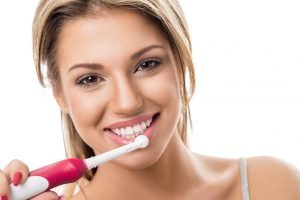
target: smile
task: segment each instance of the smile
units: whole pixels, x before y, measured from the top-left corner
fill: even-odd
[[[135,119],[127,121],[119,122],[112,125],[107,128],[103,129],[107,131],[120,138],[127,140],[132,140],[136,137],[145,133],[146,133],[148,128],[151,127],[152,123],[156,120],[159,115],[159,113],[155,113],[157,114],[148,116],[150,115],[135,118]]]
[[[115,134],[121,137],[128,139],[133,139],[139,135],[143,134],[146,129],[150,126],[152,122],[152,118],[150,119],[142,122],[133,126],[122,127],[113,129],[111,131]]]

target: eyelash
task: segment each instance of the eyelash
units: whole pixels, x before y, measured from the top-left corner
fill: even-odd
[[[101,82],[105,80],[97,74],[87,74],[82,76],[76,81],[76,85],[78,85],[84,88],[88,88],[92,87]],[[160,59],[155,58],[151,58],[142,61],[137,64],[135,68],[134,73],[141,71],[142,72],[149,72],[155,69],[162,63]],[[87,80],[92,77],[92,82],[88,82],[91,81],[91,80]],[[146,63],[146,69],[143,69],[143,66],[144,68]],[[150,64],[150,68],[149,66]]]
[[[145,71],[143,72],[154,70],[156,68],[162,63],[160,59],[155,58],[152,58],[144,60],[137,64],[137,66],[135,68],[134,72],[141,71]],[[146,69],[144,69],[138,70],[143,67],[145,67],[142,65],[146,63],[149,63],[147,64],[151,63],[151,66],[150,67],[146,67]]]
[[[101,77],[100,77],[96,74],[87,74],[85,75],[84,75],[81,77],[76,81],[76,85],[78,85],[85,88],[91,87],[95,85],[100,82],[104,81],[105,80]],[[90,81],[87,79],[92,78],[97,80],[95,82],[95,80],[91,82],[87,82]]]

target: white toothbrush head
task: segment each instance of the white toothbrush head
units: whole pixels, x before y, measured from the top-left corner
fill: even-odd
[[[134,143],[137,143],[138,144],[140,149],[142,149],[148,146],[149,144],[149,140],[147,136],[143,135],[140,135],[136,137],[134,141]]]

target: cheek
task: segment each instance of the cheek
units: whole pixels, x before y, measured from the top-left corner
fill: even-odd
[[[72,119],[77,130],[83,139],[89,135],[91,135],[86,133],[88,133],[95,130],[99,121],[99,119],[101,119],[104,112],[105,104],[103,99],[101,99],[101,93],[84,93],[76,91],[72,91],[74,92],[69,93],[69,113]]]
[[[145,81],[143,88],[147,88],[143,90],[146,97],[150,98],[162,108],[170,109],[172,109],[167,111],[169,112],[177,112],[177,111],[180,107],[181,102],[180,97],[179,83],[178,83],[174,69],[171,67],[167,67],[164,71],[154,78],[149,82]],[[171,113],[174,114],[176,113]]]

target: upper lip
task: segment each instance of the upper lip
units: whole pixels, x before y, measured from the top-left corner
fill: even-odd
[[[109,125],[104,129],[112,129],[125,127],[132,126],[136,125],[142,122],[146,122],[148,120],[152,119],[155,114],[150,114],[146,115],[142,115],[129,120],[117,122]]]

